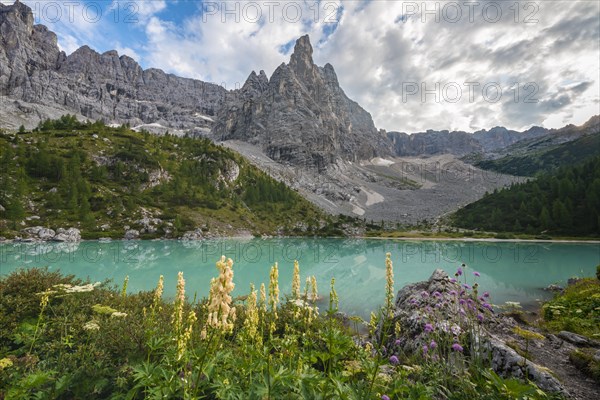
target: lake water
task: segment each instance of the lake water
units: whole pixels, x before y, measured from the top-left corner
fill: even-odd
[[[270,266],[278,261],[281,293],[290,293],[294,259],[299,261],[303,285],[306,276],[316,275],[320,294],[326,296],[322,307],[326,307],[330,279],[334,277],[342,311],[366,317],[383,303],[385,288],[385,252],[392,252],[396,290],[409,283],[427,279],[437,267],[453,274],[461,263],[467,264],[466,276],[469,284],[474,282],[473,270],[482,274],[477,280],[481,291],[490,291],[494,305],[508,301],[517,301],[529,305],[552,296],[541,289],[552,283],[564,285],[568,278],[575,276],[594,276],[596,267],[600,262],[600,244],[450,241],[418,241],[351,239],[229,239],[197,242],[169,241],[117,241],[102,243],[93,241],[76,244],[41,243],[33,244],[0,244],[0,275],[5,275],[21,267],[28,268],[41,266],[97,281],[111,279],[120,287],[125,276],[129,276],[128,292],[153,289],[160,275],[165,275],[165,295],[174,295],[177,271],[183,271],[186,282],[186,292],[192,299],[195,293],[200,297],[208,296],[210,278],[217,275],[215,264],[222,253],[234,260],[234,296],[248,294],[250,282],[259,287],[262,282],[268,286]]]

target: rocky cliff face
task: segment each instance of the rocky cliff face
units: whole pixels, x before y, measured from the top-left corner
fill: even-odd
[[[462,156],[474,153],[492,153],[506,148],[519,142],[538,138],[547,135],[554,131],[539,127],[533,127],[523,132],[509,130],[503,127],[496,127],[489,130],[482,130],[472,133],[457,131],[450,132],[446,130],[440,131],[429,130],[425,132],[415,133],[410,135],[400,132],[388,132],[387,135],[394,145],[395,154],[399,156],[409,156],[451,154],[458,156]]]
[[[273,160],[287,164],[324,169],[339,159],[354,161],[368,159],[377,156],[391,155],[388,139],[377,131],[370,115],[356,103],[348,98],[340,87],[333,67],[329,63],[320,68],[314,64],[312,57],[313,50],[308,37],[304,36],[297,41],[289,64],[280,64],[268,82],[262,71],[260,75],[252,73],[232,104],[222,110],[213,131],[214,137],[219,140],[242,140],[258,146]]]
[[[451,154],[460,156],[484,150],[481,145],[472,134],[461,132],[435,131],[430,130],[420,133],[415,133],[410,135],[402,132],[387,132],[387,136],[393,144],[395,154],[399,156],[413,156],[428,155]]]
[[[67,57],[58,47],[56,35],[41,25],[33,25],[34,19],[30,8],[18,2],[10,6],[0,5],[0,93],[3,97],[5,112],[13,112],[14,120],[31,122],[69,112],[91,119],[104,119],[108,121],[136,125],[144,123],[161,123],[177,129],[210,128],[212,122],[205,117],[215,116],[225,99],[227,91],[220,86],[196,80],[177,77],[156,69],[143,70],[134,60],[127,56],[120,56],[114,51],[99,54],[85,45]]]

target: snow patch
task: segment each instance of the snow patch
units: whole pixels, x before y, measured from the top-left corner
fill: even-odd
[[[395,164],[395,161],[385,159],[378,157],[374,158],[371,161],[372,164],[378,166],[389,166]]]

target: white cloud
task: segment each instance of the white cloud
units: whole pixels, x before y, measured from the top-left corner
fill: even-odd
[[[239,21],[235,21],[235,5],[228,3],[229,14],[211,8],[203,15],[190,16],[181,27],[153,17],[145,29],[148,39],[145,57],[146,64],[163,68],[171,72],[219,83],[226,82],[228,89],[242,84],[251,70],[265,69],[269,76],[280,62],[288,62],[289,55],[279,53],[280,46],[306,33],[310,34],[317,64],[331,63],[335,67],[341,84],[347,94],[371,112],[378,127],[411,132],[429,129],[453,129],[470,131],[500,125],[515,129],[524,129],[532,125],[561,126],[568,122],[580,123],[598,112],[598,86],[599,52],[597,44],[598,22],[599,3],[572,2],[520,3],[519,16],[509,7],[515,3],[482,1],[473,11],[473,22],[469,21],[468,8],[462,7],[463,16],[455,23],[448,22],[455,16],[450,8],[444,15],[444,3],[440,3],[440,20],[436,22],[434,14],[427,14],[424,21],[419,13],[401,22],[412,4],[422,8],[422,3],[386,1],[344,2],[341,12],[342,3],[321,3],[317,19],[313,3],[285,1],[272,8],[261,2],[262,20],[257,23],[243,17],[257,15],[243,9],[245,3],[237,3]],[[402,98],[409,82],[417,82],[420,93],[423,83],[428,90],[435,90],[439,84],[437,103],[431,93],[422,101],[421,93]],[[342,15],[334,33],[325,38],[326,17]],[[580,93],[569,89],[568,84],[590,82]],[[456,86],[462,88],[462,97],[455,103],[444,100],[453,100]],[[469,82],[477,82],[473,102],[469,98]],[[491,102],[496,86],[503,90],[498,102]],[[525,97],[537,87],[537,94],[529,96],[539,103],[525,103]],[[301,7],[302,19],[292,23],[297,6]],[[501,7],[502,19],[492,23],[497,7]],[[538,23],[524,23],[528,19],[538,19]],[[487,101],[482,90],[488,84]],[[431,11],[435,3],[427,3]]]
[[[134,50],[128,47],[120,46],[122,45],[118,42],[114,45],[115,49],[119,54],[120,55],[126,55],[132,58],[138,62],[138,64],[141,57],[135,50]]]

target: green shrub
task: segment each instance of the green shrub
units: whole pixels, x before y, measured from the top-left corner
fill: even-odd
[[[577,349],[570,352],[569,357],[569,361],[577,368],[592,378],[597,382],[600,383],[600,362],[595,360],[593,355],[596,349]]]
[[[569,286],[552,300],[544,304],[542,308],[545,324],[548,328],[555,331],[566,330],[591,337],[596,335],[600,335],[600,280],[589,278],[580,280]]]

